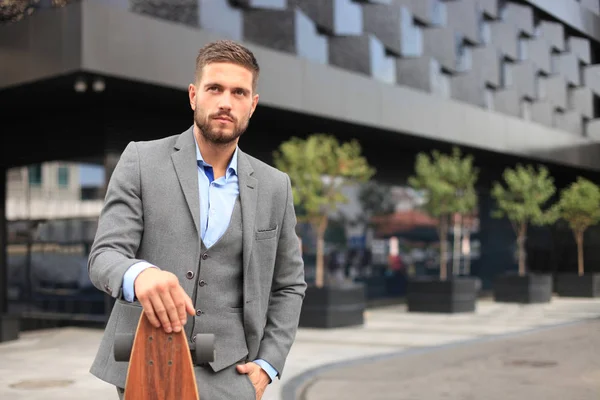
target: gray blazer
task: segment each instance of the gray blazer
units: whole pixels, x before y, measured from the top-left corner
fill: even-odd
[[[122,296],[123,276],[129,267],[142,259],[175,274],[182,286],[193,300],[194,283],[184,275],[200,263],[200,205],[194,136],[191,128],[181,134],[154,141],[129,143],[123,152],[110,180],[94,243],[89,256],[88,269],[93,285],[116,299],[97,354],[90,370],[98,378],[124,388],[127,364],[114,362],[113,345],[115,332],[134,333],[141,310],[139,303],[128,303]],[[243,226],[243,294],[244,302],[243,319],[249,359],[264,358],[282,375],[287,354],[295,338],[306,287],[298,237],[295,232],[296,220],[289,177],[280,171],[240,151],[238,153],[238,170]],[[189,322],[185,329],[189,335]]]

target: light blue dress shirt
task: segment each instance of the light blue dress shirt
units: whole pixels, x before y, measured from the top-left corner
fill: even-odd
[[[200,203],[200,220],[201,236],[205,246],[209,248],[217,242],[227,229],[239,191],[239,184],[237,172],[237,163],[238,149],[237,146],[225,175],[214,181],[213,167],[204,161],[196,142],[196,150],[198,169],[198,176]],[[123,287],[124,298],[129,302],[133,302],[135,298],[134,289],[135,278],[145,269],[151,267],[157,267],[147,262],[143,261],[135,264],[128,269],[124,276]],[[269,363],[261,359],[253,361],[266,371],[272,381],[279,374]]]

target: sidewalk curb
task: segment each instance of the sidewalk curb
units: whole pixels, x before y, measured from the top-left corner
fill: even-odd
[[[297,392],[323,373],[336,369],[350,367],[360,364],[381,361],[393,358],[399,358],[411,355],[423,354],[455,347],[463,346],[515,337],[537,332],[584,323],[593,320],[598,319],[598,317],[590,317],[578,320],[532,328],[521,331],[499,334],[485,335],[479,338],[464,340],[433,346],[417,347],[386,354],[382,354],[326,364],[307,370],[294,377],[283,385],[281,393],[281,400],[305,400],[302,394]]]

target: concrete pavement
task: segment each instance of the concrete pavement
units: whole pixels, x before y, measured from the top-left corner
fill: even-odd
[[[305,387],[313,378],[329,371],[330,364],[367,365],[363,358],[388,357],[406,351],[482,339],[567,323],[600,317],[600,299],[576,299],[554,298],[551,303],[532,305],[501,304],[488,300],[480,300],[475,313],[450,315],[407,313],[404,305],[387,306],[367,311],[364,326],[326,330],[301,328],[290,353],[282,379],[271,384],[265,393],[264,400],[290,400],[300,395]],[[99,329],[63,328],[54,330],[23,333],[18,341],[0,344],[0,398],[37,400],[35,399],[81,399],[83,393],[88,400],[117,398],[114,388],[90,375],[88,371],[102,333]]]
[[[317,376],[305,385],[300,396],[300,400],[365,400],[409,400],[416,399],[439,400],[483,399],[490,400],[562,400],[566,399],[589,400],[600,400],[600,318],[507,337],[502,339],[477,341],[462,345],[444,346],[433,351],[416,351],[383,360],[334,369]]]

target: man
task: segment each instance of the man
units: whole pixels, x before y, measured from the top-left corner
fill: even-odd
[[[259,399],[272,379],[281,376],[286,358],[295,337],[306,286],[298,239],[295,233],[296,220],[290,181],[287,175],[244,153],[238,148],[238,140],[246,129],[258,102],[256,91],[259,68],[252,52],[232,41],[217,41],[202,48],[197,56],[195,82],[189,85],[189,101],[194,114],[194,125],[183,133],[154,141],[129,143],[123,152],[110,180],[88,266],[91,280],[96,287],[116,298],[99,350],[90,371],[99,378],[116,386],[122,399],[128,363],[114,361],[113,346],[115,333],[134,333],[141,312],[145,312],[152,323],[168,332],[184,330],[190,342],[197,333],[215,333],[216,358],[214,362],[195,367],[200,397],[204,400]]]

